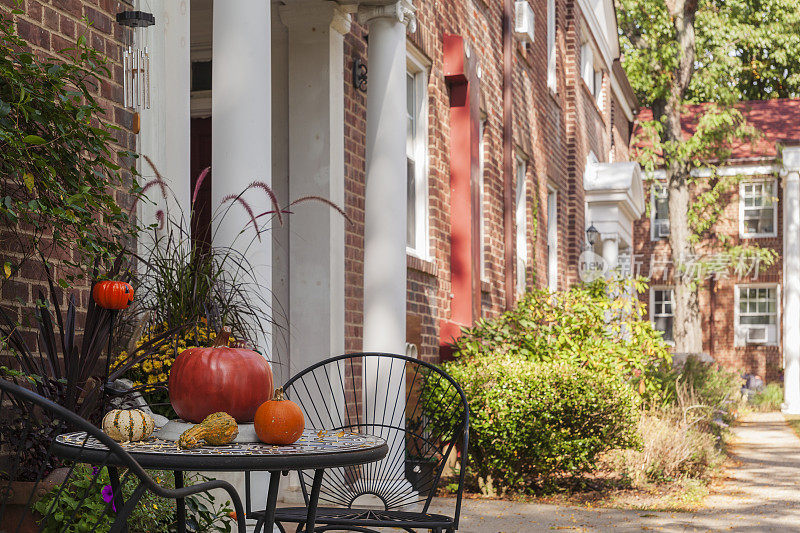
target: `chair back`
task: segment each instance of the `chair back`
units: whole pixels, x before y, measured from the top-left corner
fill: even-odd
[[[132,513],[147,489],[154,495],[147,502],[175,510],[175,498],[190,496],[200,485],[179,489],[164,488],[154,482],[141,467],[121,446],[93,424],[72,412],[24,387],[0,378],[0,533],[27,533],[33,531],[72,531],[114,533],[125,530]],[[165,531],[173,527],[175,513],[171,512],[148,518],[142,514],[139,530]],[[70,448],[70,460],[61,459],[53,454],[58,435],[76,432],[78,445]],[[215,481],[200,484],[212,488],[228,488],[226,482]],[[242,507],[238,498],[233,497],[237,512],[242,516]],[[243,532],[243,523],[237,529]]]
[[[354,353],[326,359],[302,371],[290,379],[284,387],[286,396],[300,405],[306,417],[306,427],[332,434],[354,431],[376,435],[386,439],[389,449],[387,456],[378,463],[326,470],[320,494],[320,506],[357,508],[372,507],[389,510],[426,512],[440,482],[445,477],[458,483],[454,516],[456,526],[460,509],[467,455],[469,417],[467,399],[458,384],[442,369],[429,363],[402,355],[379,353]],[[302,487],[307,500],[314,472],[300,472]]]

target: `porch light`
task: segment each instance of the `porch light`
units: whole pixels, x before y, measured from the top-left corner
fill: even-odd
[[[592,223],[586,231],[586,235],[587,241],[590,246],[594,246],[597,241],[599,234],[599,232]]]
[[[150,109],[150,59],[148,47],[140,48],[134,46],[142,41],[141,30],[155,24],[155,16],[151,13],[140,11],[126,10],[116,14],[117,23],[132,29],[130,40],[126,45],[123,54],[123,81],[124,107],[135,110],[134,125],[134,132],[138,134],[138,109]]]

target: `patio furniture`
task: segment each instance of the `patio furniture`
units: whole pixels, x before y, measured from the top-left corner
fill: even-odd
[[[51,519],[58,517],[59,531],[74,530],[91,532],[110,526],[111,533],[126,532],[128,517],[147,490],[161,497],[179,501],[194,494],[218,488],[227,492],[239,517],[244,515],[241,500],[232,486],[227,482],[215,480],[181,488],[176,480],[176,489],[163,488],[154,481],[125,449],[88,421],[29,390],[0,378],[0,429],[0,529],[3,533],[41,531]],[[57,460],[58,437],[68,430],[78,436],[66,462]],[[43,512],[33,512],[31,506],[52,489],[56,496]],[[94,517],[78,510],[85,504],[99,503],[103,499],[103,512]],[[100,480],[102,467],[108,467],[111,487],[103,487]],[[127,486],[129,481],[135,486],[125,500],[119,486]],[[66,511],[58,504],[68,499],[78,504]],[[239,533],[245,533],[244,519],[237,524]],[[124,467],[125,471],[121,479],[116,466]],[[99,468],[89,475],[88,464]],[[92,478],[88,484],[77,481],[88,477]],[[56,475],[45,479],[52,469]],[[40,461],[49,456],[51,461]]]
[[[288,446],[274,446],[261,443],[234,443],[223,446],[206,446],[189,449],[179,449],[174,441],[159,439],[157,433],[149,440],[121,444],[122,449],[142,467],[148,469],[171,470],[175,473],[176,486],[183,484],[183,471],[224,472],[244,472],[248,482],[252,471],[270,472],[269,490],[266,501],[266,512],[259,516],[255,531],[272,531],[274,510],[276,505],[281,473],[296,469],[314,469],[314,477],[319,485],[326,468],[349,466],[378,461],[386,455],[388,449],[385,440],[379,437],[352,432],[338,433],[307,430],[297,442]],[[80,456],[85,461],[93,463],[104,458],[108,453],[105,444],[81,431],[61,434],[56,437],[52,451],[57,456],[71,459]],[[303,519],[309,523],[314,524],[317,500],[313,487],[310,502]],[[182,501],[178,499],[178,532],[185,531],[185,512]],[[246,502],[246,513],[250,508],[249,490]],[[238,509],[237,516],[247,516]]]
[[[293,376],[284,387],[286,396],[300,405],[306,415],[306,426],[333,432],[355,430],[379,435],[388,441],[389,452],[386,458],[375,464],[326,470],[320,484],[306,471],[299,471],[302,493],[307,507],[316,493],[321,505],[316,510],[316,525],[306,523],[307,509],[302,507],[277,508],[274,521],[283,532],[285,523],[297,523],[297,531],[345,530],[371,532],[376,528],[391,527],[413,532],[417,529],[454,532],[458,527],[465,471],[469,418],[467,399],[458,384],[443,370],[426,362],[401,355],[378,353],[356,353],[326,359]],[[427,512],[446,468],[456,475],[457,486],[452,515],[448,516]],[[457,472],[452,471],[456,452],[461,452],[461,464]],[[263,511],[247,515],[258,518]]]

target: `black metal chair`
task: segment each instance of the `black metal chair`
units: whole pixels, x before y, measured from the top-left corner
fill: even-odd
[[[146,491],[163,498],[179,501],[198,493],[218,488],[227,491],[238,517],[244,516],[241,500],[232,486],[227,482],[214,480],[182,488],[165,488],[156,483],[121,446],[88,421],[45,398],[5,379],[0,379],[0,533],[39,531],[109,531],[113,533],[126,531],[130,515]],[[52,446],[59,434],[80,430],[109,448],[102,461],[91,464],[81,460],[81,453],[75,460],[63,461],[52,455]],[[246,532],[244,521],[239,519],[238,533]]]
[[[466,397],[456,382],[439,367],[405,356],[380,353],[358,353],[344,355],[324,360],[295,375],[284,386],[286,396],[300,405],[306,415],[306,427],[328,432],[357,431],[377,435],[387,439],[389,454],[380,462],[361,466],[325,470],[320,487],[315,531],[340,530],[371,532],[377,527],[391,527],[409,531],[422,530],[454,532],[458,527],[467,455],[469,415]],[[448,468],[458,482],[452,516],[430,513],[429,508],[440,481]],[[278,508],[275,522],[284,533],[284,523],[297,523],[297,531],[304,530],[306,508]],[[313,472],[301,471],[299,475],[306,506],[313,486]],[[461,453],[459,469],[453,468],[457,453]]]

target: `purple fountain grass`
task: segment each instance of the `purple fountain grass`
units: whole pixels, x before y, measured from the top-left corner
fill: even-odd
[[[201,173],[198,177],[193,193],[191,202],[193,206],[194,205],[198,197],[201,186],[212,167],[206,167]]]
[[[257,221],[251,206],[242,198],[242,194],[236,195],[232,194],[226,196],[221,200],[220,205],[224,205],[225,203],[229,202],[239,203],[245,210],[250,218],[250,223],[252,223],[256,232],[256,235],[260,243],[261,242],[261,238],[259,229]]]

